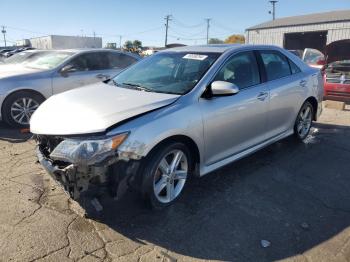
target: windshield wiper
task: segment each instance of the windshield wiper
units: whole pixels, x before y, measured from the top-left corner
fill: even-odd
[[[130,87],[133,89],[142,91],[153,92],[153,90],[148,88],[135,83],[131,83],[125,82],[123,83],[122,84],[122,85]]]

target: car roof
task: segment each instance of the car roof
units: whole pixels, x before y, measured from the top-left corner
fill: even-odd
[[[121,53],[131,56],[137,59],[141,59],[142,58],[138,55],[133,53],[121,51],[119,50],[103,48],[77,48],[75,49],[56,49],[48,50],[46,51],[61,52],[70,52],[74,54],[83,53],[94,52],[98,51],[102,51],[106,52],[106,51],[110,52],[114,52]]]
[[[215,44],[211,45],[207,45],[189,46],[178,47],[174,48],[166,49],[160,52],[204,52],[211,53],[209,52],[216,53],[223,53],[227,51],[230,51],[242,49],[247,47],[256,48],[270,48],[274,49],[278,48],[276,46],[266,45],[260,45],[240,44]]]
[[[222,53],[230,49],[238,48],[238,47],[242,45],[236,44],[215,44],[211,45],[206,45],[188,46],[184,46],[166,49],[161,51],[162,52],[207,52]]]

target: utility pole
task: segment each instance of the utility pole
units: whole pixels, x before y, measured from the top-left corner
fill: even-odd
[[[211,19],[210,18],[206,18],[208,19],[205,19],[207,23],[207,34],[206,38],[207,40],[207,44],[209,44],[209,33],[210,23]]]
[[[272,7],[272,12],[273,20],[275,20],[275,6],[278,1],[276,0],[270,0],[269,2],[271,3],[273,8]],[[271,14],[271,11],[268,12]]]
[[[95,41],[96,34],[95,31],[93,31],[93,36]]]
[[[119,36],[119,40],[120,52],[122,49],[122,35]]]
[[[169,25],[169,21],[171,21],[171,15],[167,15],[164,19],[166,20],[166,25],[165,23],[166,28],[165,41],[165,48],[167,45],[168,31]]]
[[[1,31],[3,35],[4,42],[5,48],[6,46],[6,33],[5,26],[2,26],[2,31]]]

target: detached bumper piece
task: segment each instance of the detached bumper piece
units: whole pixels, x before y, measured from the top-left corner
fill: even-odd
[[[37,156],[40,163],[51,177],[58,182],[71,197],[76,200],[83,197],[94,197],[99,196],[102,194],[109,194],[116,199],[120,199],[130,186],[132,186],[137,183],[136,175],[138,171],[139,163],[138,161],[122,161],[117,158],[113,161],[109,160],[104,163],[99,163],[93,166],[78,166],[68,163],[56,163],[43,153],[39,145],[36,149]]]

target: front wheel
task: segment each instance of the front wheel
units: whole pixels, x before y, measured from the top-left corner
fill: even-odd
[[[143,194],[146,200],[150,203],[152,208],[160,209],[171,204],[179,197],[183,190],[186,182],[192,170],[192,159],[188,148],[182,143],[175,142],[161,147],[151,154],[147,159],[147,163],[144,171]]]
[[[313,107],[309,102],[305,102],[301,108],[296,119],[294,127],[294,135],[298,140],[303,141],[308,135],[310,131],[312,125],[313,113]]]
[[[24,128],[28,127],[31,116],[34,112],[45,99],[40,95],[29,91],[18,91],[18,92],[11,94],[5,101],[3,105],[3,109],[4,119],[8,124],[14,127]]]

